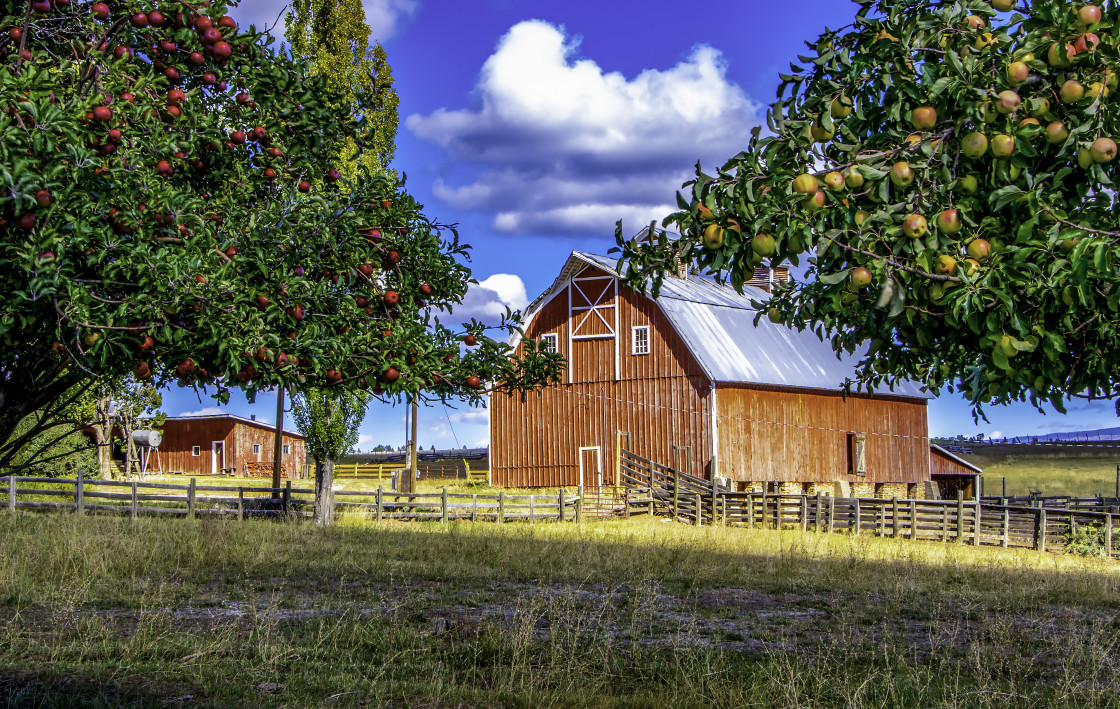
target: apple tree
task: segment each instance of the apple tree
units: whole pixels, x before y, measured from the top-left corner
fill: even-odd
[[[509,347],[484,335],[480,325],[449,329],[437,317],[461,301],[469,285],[468,249],[453,228],[428,218],[401,183],[369,171],[360,159],[352,177],[332,165],[344,145],[353,156],[376,148],[362,122],[331,108],[344,102],[298,60],[270,48],[271,38],[236,26],[221,3],[120,0],[114,3],[31,0],[0,4],[0,428],[0,442],[8,439],[19,422],[86,379],[130,373],[143,382],[202,387],[224,401],[233,386],[253,392],[282,385],[298,390],[313,386],[367,389],[375,396],[464,396],[476,403],[487,388],[529,388],[556,379],[558,364],[542,353],[515,360]]]
[[[1028,399],[1038,407],[1048,400],[1061,411],[1063,396],[1116,397],[1120,383],[1120,221],[1115,190],[1120,115],[1114,107],[1120,45],[1120,7],[1115,3],[1089,4],[1064,0],[855,0],[858,6],[852,25],[820,35],[781,77],[777,99],[743,151],[716,169],[698,170],[678,200],[681,211],[664,220],[681,234],[664,233],[645,243],[619,241],[635,285],[652,275],[656,287],[676,254],[740,288],[757,266],[787,263],[804,267],[805,275],[776,290],[765,306],[765,317],[828,337],[837,351],[863,353],[857,384],[878,389],[904,378],[963,392],[975,406]]]

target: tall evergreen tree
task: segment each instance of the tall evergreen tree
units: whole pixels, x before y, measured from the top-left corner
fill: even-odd
[[[347,145],[339,156],[340,170],[348,177],[354,177],[360,160],[374,173],[382,172],[395,179],[395,172],[388,168],[395,154],[395,137],[398,125],[398,96],[393,86],[392,71],[385,51],[379,43],[370,44],[371,34],[360,0],[294,0],[291,10],[286,17],[286,38],[290,45],[293,56],[308,63],[311,75],[322,76],[330,89],[344,97],[338,108],[348,110],[360,124],[361,133],[375,145],[359,157],[355,145]]]

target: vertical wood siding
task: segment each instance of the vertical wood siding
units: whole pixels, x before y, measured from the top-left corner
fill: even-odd
[[[930,479],[930,452],[925,401],[855,395],[844,398],[838,393],[720,384],[717,392],[719,437],[718,474],[739,481],[848,482],[922,482]],[[866,435],[867,476],[849,475],[848,433]]]
[[[613,339],[572,340],[569,347],[568,289],[559,292],[527,326],[526,336],[535,339],[552,332],[558,335],[558,346],[572,369],[572,384],[561,384],[538,393],[529,392],[523,403],[519,394],[490,396],[491,420],[492,484],[513,487],[579,485],[579,448],[601,447],[604,484],[613,482],[616,430],[630,432],[630,449],[642,456],[661,461],[671,460],[671,446],[691,446],[694,472],[707,476],[711,460],[710,387],[708,380],[653,301],[621,288],[617,304],[612,297],[607,300],[619,308],[618,346],[621,378],[615,381]],[[603,279],[581,282],[583,293],[573,292],[572,304],[589,305],[610,281],[607,273],[588,267],[578,278],[599,276]],[[631,355],[631,327],[650,327],[650,355]],[[576,325],[586,311],[576,312]],[[600,322],[595,332],[607,331]]]

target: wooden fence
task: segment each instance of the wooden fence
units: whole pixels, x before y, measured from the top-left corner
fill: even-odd
[[[1088,498],[1064,507],[1037,502],[1031,506],[1014,500],[966,501],[960,496],[955,500],[933,500],[842,498],[823,495],[788,495],[729,492],[710,482],[663,466],[624,450],[620,457],[620,473],[625,486],[617,513],[626,518],[639,514],[663,514],[692,525],[710,524],[901,537],[917,540],[930,540],[1062,551],[1073,542],[1099,547],[1102,556],[1113,558],[1120,554],[1120,542],[1115,537],[1120,528],[1120,511],[1112,498]]]
[[[196,516],[233,516],[237,518],[279,516],[310,517],[314,506],[314,488],[293,488],[290,482],[281,488],[198,485],[194,477],[186,484],[111,481],[79,477],[75,478],[0,477],[0,508],[13,515],[20,509],[71,510],[79,514],[90,512],[129,515],[134,519],[141,515]],[[334,512],[360,513],[375,520],[458,520],[503,522],[526,521],[531,524],[540,521],[580,522],[582,518],[582,489],[575,495],[562,490],[555,494],[509,494],[503,491],[493,494],[453,493],[444,488],[441,492],[402,494],[379,487],[376,491],[334,491]]]

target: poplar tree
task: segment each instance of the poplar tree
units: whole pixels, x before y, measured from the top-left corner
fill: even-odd
[[[339,97],[334,107],[348,112],[358,122],[358,130],[371,147],[358,157],[353,140],[346,144],[338,157],[342,171],[349,176],[356,170],[356,163],[360,160],[374,173],[396,174],[389,167],[395,152],[399,97],[393,87],[392,71],[384,48],[377,41],[370,45],[371,35],[360,0],[296,0],[286,18],[286,37],[294,57],[308,65],[310,75],[322,77],[327,87]]]

